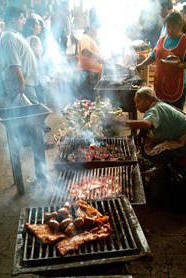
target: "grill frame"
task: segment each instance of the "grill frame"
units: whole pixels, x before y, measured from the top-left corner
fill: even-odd
[[[17,187],[17,190],[20,195],[24,195],[24,182],[22,172],[20,154],[20,149],[24,143],[31,145],[34,155],[35,170],[35,174],[36,178],[42,182],[46,182],[45,172],[44,169],[46,166],[45,153],[42,127],[44,123],[45,118],[52,112],[49,108],[42,104],[32,104],[34,105],[20,106],[9,108],[0,108],[0,122],[5,126],[6,130],[9,151],[14,181],[14,183]]]
[[[74,148],[77,148],[77,146],[81,146],[83,147],[83,143],[85,143],[84,145],[86,146],[90,145],[91,142],[87,140],[82,141],[82,144],[78,143],[78,142],[76,138],[69,141],[67,141],[67,148],[64,150],[60,151],[59,157],[57,159],[55,163],[55,166],[57,170],[59,170],[63,167],[67,169],[70,168],[85,168],[89,169],[94,168],[99,168],[112,167],[126,165],[133,164],[137,164],[138,160],[137,160],[135,143],[134,142],[134,137],[130,138],[126,136],[124,137],[97,138],[95,141],[101,143],[113,144],[120,148],[120,153],[123,159],[115,161],[103,160],[82,161],[78,161],[72,162],[67,160],[63,160],[71,153],[72,153]],[[128,157],[125,159],[123,158]]]
[[[119,262],[125,262],[141,258],[145,256],[149,256],[151,252],[141,227],[132,207],[129,201],[124,197],[122,198],[117,198],[113,200],[120,200],[122,207],[122,211],[124,211],[126,215],[128,223],[131,229],[134,238],[139,250],[138,254],[132,254],[113,257],[105,257],[97,259],[96,258],[92,259],[82,260],[74,262],[64,263],[58,263],[54,262],[54,264],[40,265],[30,266],[23,261],[23,254],[24,240],[23,236],[24,226],[26,219],[25,217],[26,209],[21,210],[20,218],[18,226],[18,231],[16,243],[15,252],[13,271],[13,275],[21,274],[26,273],[40,273],[49,271],[66,270],[72,268],[91,266],[97,265],[109,264]],[[109,199],[112,200],[114,199]]]
[[[146,199],[144,190],[143,183],[140,171],[139,164],[134,165],[127,165],[119,167],[106,168],[102,168],[78,170],[64,170],[63,172],[63,167],[58,166],[58,174],[55,185],[55,189],[49,201],[51,204],[53,203],[57,204],[63,201],[70,200],[70,201],[74,200],[69,196],[69,190],[73,182],[73,175],[75,180],[75,181],[79,179],[83,179],[83,177],[100,177],[104,172],[104,176],[112,175],[112,173],[118,173],[120,177],[120,183],[122,188],[122,192],[120,194],[114,195],[114,193],[112,197],[116,197],[126,195],[132,205],[142,205],[146,204]],[[84,200],[95,200],[104,199],[101,197],[95,196],[95,198],[88,198]],[[64,192],[66,197],[60,197],[59,198],[60,193],[62,195]],[[103,197],[105,199],[108,197]]]

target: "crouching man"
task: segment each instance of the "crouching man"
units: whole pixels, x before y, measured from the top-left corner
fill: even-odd
[[[143,152],[146,157],[154,162],[173,162],[177,163],[182,166],[186,169],[186,117],[184,113],[178,110],[172,106],[161,101],[156,97],[154,92],[151,88],[147,87],[143,87],[137,91],[135,97],[135,103],[138,111],[144,114],[142,120],[129,120],[125,121],[122,117],[113,120],[121,124],[129,126],[131,128],[139,129],[145,131],[145,135],[142,148],[143,148]]]

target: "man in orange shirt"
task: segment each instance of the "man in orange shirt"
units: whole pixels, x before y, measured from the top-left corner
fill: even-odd
[[[93,100],[94,98],[94,93],[93,89],[95,86],[101,75],[102,71],[102,67],[103,59],[100,52],[96,42],[97,29],[97,25],[90,25],[92,26],[88,27],[80,40],[78,46],[78,68],[81,73],[81,97],[85,97],[90,99]]]

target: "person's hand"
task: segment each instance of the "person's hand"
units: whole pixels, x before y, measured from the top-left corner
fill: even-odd
[[[23,95],[25,91],[25,83],[23,82],[21,82],[19,87],[20,91],[20,94]]]
[[[136,69],[137,71],[141,71],[144,67],[142,64],[138,64],[137,66],[136,64]]]
[[[105,119],[107,122],[113,125],[117,125],[122,124],[120,125],[125,125],[126,121],[125,117],[123,116],[117,116],[111,115],[113,116],[107,115]]]

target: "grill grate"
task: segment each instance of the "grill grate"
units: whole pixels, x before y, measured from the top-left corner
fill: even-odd
[[[83,167],[90,168],[107,167],[111,167],[124,165],[129,164],[137,164],[136,150],[133,138],[132,139],[128,137],[123,137],[125,138],[108,138],[100,139],[100,138],[95,140],[94,143],[101,146],[110,145],[115,149],[117,158],[116,160],[111,160],[110,157],[99,160],[93,159],[95,160],[88,161],[84,160],[72,161],[69,160],[69,155],[76,153],[79,147],[84,148],[88,148],[92,142],[90,140],[76,139],[78,138],[72,139],[68,139],[65,141],[61,142],[60,146],[59,147],[60,154],[59,155],[59,160],[56,164],[56,167],[59,168],[63,166],[70,167]]]
[[[40,243],[40,242],[35,236],[24,230],[24,223],[44,223],[43,213],[49,211],[54,211],[60,207],[53,206],[42,208],[30,208],[22,209],[18,228],[18,232],[16,246],[16,251],[14,263],[14,270],[13,274],[26,273],[30,273],[55,270],[59,269],[63,270],[69,268],[90,266],[102,264],[127,261],[128,260],[134,260],[150,253],[149,248],[138,221],[128,200],[124,198],[117,198],[113,199],[96,201],[90,201],[89,204],[96,208],[105,215],[109,215],[112,229],[112,233],[110,238],[97,241],[81,246],[79,250],[65,256],[61,257],[55,247]]]
[[[117,197],[125,195],[129,200],[133,204],[144,204],[146,203],[142,180],[139,167],[138,165],[127,165],[119,167],[112,167],[104,168],[73,170],[64,170],[59,171],[59,172],[52,196],[51,195],[50,202],[53,204],[61,204],[61,202],[68,200],[84,199],[85,200],[97,200]]]
[[[102,213],[110,215],[110,221],[113,232],[111,238],[84,245],[78,250],[68,255],[64,258],[74,259],[82,257],[96,256],[96,258],[103,255],[106,256],[112,256],[128,254],[132,253],[135,254],[138,252],[138,249],[130,228],[126,215],[122,207],[120,198],[115,200],[101,201],[93,201],[89,203],[96,208]],[[55,247],[43,244],[34,236],[26,232],[25,237],[24,253],[23,257],[23,261],[31,263],[40,260],[47,260],[62,259]],[[27,221],[31,224],[40,224],[44,223],[43,213],[47,211],[53,212],[61,207],[50,207],[48,208],[31,208],[27,210],[28,216]]]
[[[60,172],[57,182],[57,189],[50,203],[60,204],[63,200],[67,200],[72,199],[72,200],[81,199],[89,200],[94,199],[98,200],[107,198],[116,197],[125,194],[132,202],[134,195],[132,188],[132,177],[133,167],[127,166],[122,167],[102,168],[93,169],[89,170],[80,170]]]

